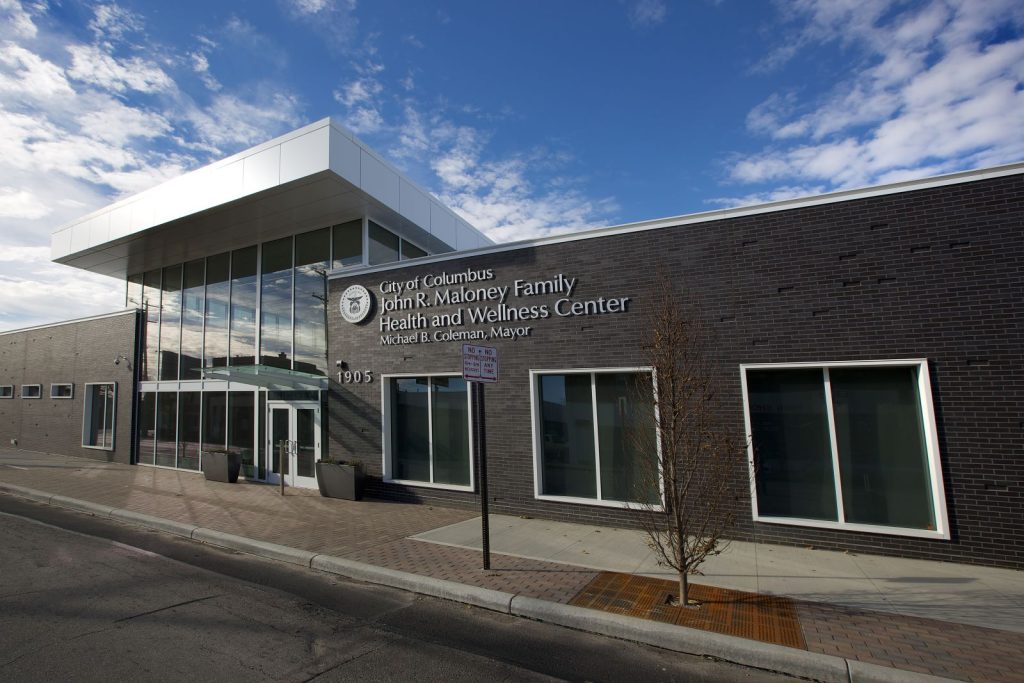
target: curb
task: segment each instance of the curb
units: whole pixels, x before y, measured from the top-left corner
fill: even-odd
[[[762,642],[547,601],[376,566],[344,558],[321,554],[217,531],[175,521],[0,482],[0,491],[39,502],[177,535],[212,545],[327,572],[348,578],[466,604],[506,614],[648,645],[690,655],[710,657],[749,667],[827,683],[939,683],[948,679]]]

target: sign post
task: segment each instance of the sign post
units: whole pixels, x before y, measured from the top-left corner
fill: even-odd
[[[462,348],[463,362],[463,378],[471,384],[473,397],[474,441],[474,451],[477,455],[477,473],[481,504],[481,519],[483,570],[490,570],[489,520],[486,463],[486,438],[484,402],[484,384],[497,382],[498,369],[497,348],[465,344]]]

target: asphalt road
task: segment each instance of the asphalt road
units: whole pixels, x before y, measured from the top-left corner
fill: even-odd
[[[651,681],[756,681],[793,680],[782,676],[593,635],[311,571],[0,494],[0,681],[99,680],[327,681],[332,680],[472,681],[525,680]]]

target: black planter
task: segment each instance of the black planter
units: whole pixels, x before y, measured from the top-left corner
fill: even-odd
[[[216,451],[204,451],[202,458],[202,469],[206,480],[228,483],[237,483],[241,466],[241,454],[236,452]]]
[[[322,496],[326,497],[349,500],[360,500],[362,496],[363,480],[363,470],[353,465],[324,462],[316,462],[316,474],[319,490]]]

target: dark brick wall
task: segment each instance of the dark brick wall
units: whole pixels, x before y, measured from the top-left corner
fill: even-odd
[[[744,434],[739,364],[744,363],[928,358],[953,540],[938,541],[877,534],[752,523],[745,459],[735,462],[737,538],[865,552],[1018,567],[1024,566],[1024,274],[1024,176],[1016,176],[676,227],[563,243],[334,279],[331,284],[330,358],[377,374],[459,372],[461,342],[381,346],[377,310],[367,325],[342,322],[336,304],[343,287],[359,282],[379,296],[380,281],[493,267],[496,277],[482,285],[506,285],[517,279],[548,279],[558,273],[580,278],[573,299],[619,296],[631,297],[629,313],[537,321],[530,339],[483,341],[500,349],[501,382],[487,389],[488,452],[493,511],[591,523],[636,526],[634,514],[620,509],[534,500],[529,370],[644,365],[644,325],[662,272],[690,290],[715,336],[717,379],[726,413],[740,439]],[[381,383],[332,386],[329,404],[330,449],[333,455],[362,459],[371,475],[381,475]],[[372,493],[403,499],[471,506],[479,504],[474,494],[384,485],[378,480],[371,484]],[[553,303],[557,296],[523,300],[523,304]]]
[[[29,451],[48,452],[126,463],[130,463],[133,390],[133,373],[126,361],[114,366],[114,361],[120,353],[133,359],[135,345],[136,313],[125,314],[0,334],[0,384],[14,384],[16,398],[0,400],[0,443],[9,447],[16,438],[18,447]],[[114,451],[81,447],[85,388],[85,384],[93,382],[117,382],[117,394]],[[50,399],[50,383],[74,383],[74,399]],[[35,400],[21,399],[21,384],[41,384],[42,398]]]

